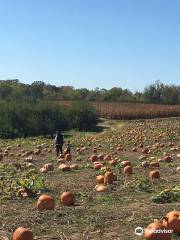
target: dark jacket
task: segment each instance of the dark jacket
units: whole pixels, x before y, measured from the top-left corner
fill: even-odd
[[[64,139],[63,135],[59,134],[60,135],[56,135],[54,142],[56,145],[62,145],[64,143]]]

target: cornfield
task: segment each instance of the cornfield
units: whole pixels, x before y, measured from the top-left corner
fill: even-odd
[[[92,106],[95,108],[98,113],[100,117],[104,118],[113,119],[130,119],[128,120],[137,119],[146,119],[157,118],[176,117],[180,117],[180,105],[169,105],[153,104],[133,103],[128,103],[108,102],[91,102]],[[58,103],[65,105],[63,106],[69,106],[73,103],[70,101],[62,101]]]
[[[176,117],[180,116],[180,105],[163,105],[151,104],[131,103],[127,103],[107,102],[93,102],[92,104],[93,106],[97,111],[100,115],[100,116],[104,118],[115,119],[134,119],[155,118],[172,117]]]

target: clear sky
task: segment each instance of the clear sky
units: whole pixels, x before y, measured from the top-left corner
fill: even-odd
[[[64,85],[69,85],[80,88],[85,87],[91,89],[96,87],[108,89],[115,86],[125,88],[132,90],[142,90],[145,86],[150,84],[159,78],[163,83],[172,84],[180,84],[180,0],[0,0],[0,79],[12,79],[16,78],[25,83],[31,83],[34,81],[42,81],[59,86]]]

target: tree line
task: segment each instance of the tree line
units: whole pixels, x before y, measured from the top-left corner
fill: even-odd
[[[31,84],[23,84],[17,79],[14,80],[0,80],[0,99],[20,101],[28,101],[30,102],[36,100],[60,100],[58,101],[68,100],[75,101],[73,100],[100,101],[104,101],[127,102],[133,102],[165,104],[180,104],[180,86],[173,85],[167,85],[162,83],[158,81],[144,88],[143,92],[138,92],[138,91],[134,93],[127,89],[123,89],[120,87],[114,87],[109,90],[105,89],[101,89],[97,88],[93,90],[89,90],[85,88],[77,89],[71,86],[57,86],[45,83],[41,81],[36,81]]]
[[[22,137],[43,135],[45,138],[48,134],[52,137],[56,130],[63,131],[71,129],[77,129],[83,131],[90,130],[96,126],[98,119],[97,113],[95,111],[89,104],[85,103],[76,103],[71,106],[67,108],[50,102],[44,101],[22,101],[24,102],[1,100],[0,103],[0,138],[9,138]]]
[[[71,129],[77,129],[83,131],[94,129],[98,121],[98,115],[96,111],[89,102],[96,101],[134,102],[180,104],[180,86],[170,85],[164,85],[158,81],[151,85],[145,88],[143,92],[139,92],[133,93],[127,89],[117,88],[113,88],[109,90],[103,89],[88,90],[84,88],[80,89],[76,89],[70,86],[64,86],[58,87],[39,81],[34,82],[31,84],[23,84],[17,79],[13,80],[0,80],[0,137],[6,137],[11,138],[41,135],[45,136],[50,135],[52,136],[55,131],[59,130],[63,131]],[[69,100],[74,103],[67,107],[59,102],[60,101]]]

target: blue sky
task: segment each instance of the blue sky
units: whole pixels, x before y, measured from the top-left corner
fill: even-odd
[[[30,83],[34,81],[42,81],[56,85],[70,85],[78,88],[85,87],[91,89],[96,87],[109,89],[115,86],[129,89],[133,91],[137,90],[141,90],[146,86],[158,79],[167,84],[180,84],[180,0],[26,0],[0,0],[0,79],[12,79],[16,78],[25,83]]]

